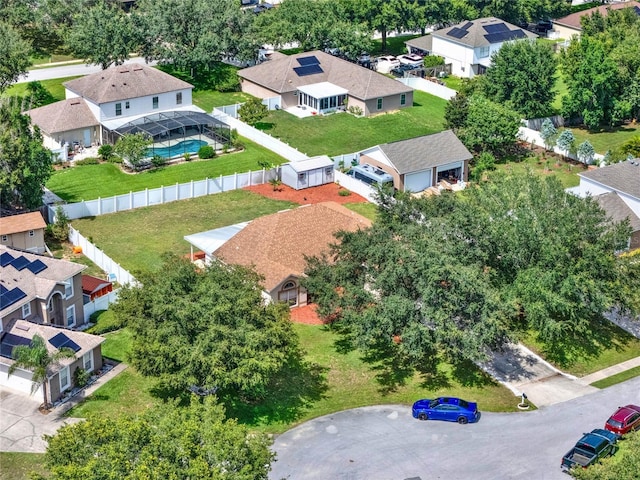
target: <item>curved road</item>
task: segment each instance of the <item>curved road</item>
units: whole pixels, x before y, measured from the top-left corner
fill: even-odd
[[[95,65],[80,63],[72,64],[59,64],[30,70],[25,76],[21,76],[16,83],[21,83],[33,81],[38,81],[75,76],[87,75],[98,72],[102,70],[99,65]],[[145,59],[141,57],[134,57],[124,62],[125,64],[134,63],[140,63],[145,64]],[[147,65],[155,65],[157,62],[151,62]]]
[[[526,413],[483,413],[479,423],[467,425],[444,422],[419,421],[412,418],[410,407],[397,405],[368,407],[336,413],[307,422],[277,437],[273,447],[278,455],[269,478],[275,480],[401,480],[410,479],[483,480],[522,479],[567,480],[568,476],[560,472],[560,459],[575,443],[583,432],[602,427],[609,416],[619,405],[631,403],[640,404],[640,376],[618,385],[566,402]]]

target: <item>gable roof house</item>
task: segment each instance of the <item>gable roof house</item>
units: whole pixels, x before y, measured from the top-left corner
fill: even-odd
[[[213,122],[212,118],[204,114],[202,110],[192,104],[192,85],[157,69],[139,63],[133,63],[114,67],[65,82],[65,100],[24,112],[31,117],[32,123],[38,126],[43,134],[44,145],[53,151],[58,152],[66,159],[63,146],[87,147],[104,143],[116,143],[118,129],[132,122],[151,125],[156,129],[148,132],[151,136],[167,134],[172,128],[193,127]]]
[[[619,222],[625,219],[629,220],[632,232],[629,242],[629,250],[640,249],[640,158],[587,171],[579,174],[580,184],[569,191],[579,196],[584,197],[589,195],[593,197],[614,222]]]
[[[188,242],[205,252],[207,259],[216,258],[228,264],[236,264],[252,267],[264,277],[264,296],[268,301],[285,302],[292,306],[302,306],[308,303],[307,291],[299,285],[306,266],[305,256],[316,256],[328,251],[329,244],[337,242],[333,234],[339,231],[353,231],[370,227],[371,223],[368,219],[334,202],[317,203],[260,217],[252,221],[184,237]]]
[[[435,31],[428,35],[405,42],[409,51],[439,56],[445,58],[445,64],[452,64],[452,75],[468,78],[485,73],[487,67],[491,66],[491,57],[494,52],[499,51],[505,42],[518,40],[533,39],[538,37],[533,33],[495,17],[484,17],[476,20],[465,22]]]
[[[46,249],[44,234],[47,225],[39,211],[34,212],[2,217],[0,220],[0,244],[35,253],[44,253]]]
[[[473,156],[451,129],[439,133],[378,145],[359,152],[356,156],[360,164],[367,164],[379,168],[393,177],[394,188],[403,191],[420,192],[430,187],[436,186],[441,180],[454,184],[468,181],[469,163]]]
[[[31,386],[31,373],[23,370],[18,371],[15,376],[8,377],[7,371],[12,362],[12,350],[15,345],[28,345],[35,333],[43,337],[51,350],[68,345],[77,353],[76,359],[61,363],[60,369],[51,372],[50,385],[51,398],[54,402],[58,395],[71,386],[74,368],[81,365],[86,369],[100,368],[102,360],[100,349],[101,338],[71,330],[84,324],[81,272],[87,267],[75,263],[23,252],[4,246],[0,246],[0,384],[29,393]]]
[[[553,29],[550,33],[553,38],[571,39],[575,35],[580,36],[582,31],[581,20],[584,16],[589,16],[596,12],[600,13],[602,16],[606,16],[612,10],[618,10],[628,8],[632,8],[637,15],[640,15],[640,2],[636,1],[630,1],[626,2],[614,3],[599,6],[578,12],[553,20],[552,19]]]
[[[280,109],[291,109],[300,108],[321,114],[352,107],[359,107],[365,116],[413,106],[413,89],[395,80],[371,70],[320,51],[310,51],[289,56],[276,55],[261,64],[240,70],[238,74],[241,78],[242,91],[263,99],[280,96]]]

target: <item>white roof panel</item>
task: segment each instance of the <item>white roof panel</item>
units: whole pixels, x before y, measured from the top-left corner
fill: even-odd
[[[329,97],[341,95],[346,95],[348,92],[348,90],[338,86],[329,82],[322,82],[314,84],[299,86],[298,91],[305,93],[316,99]]]
[[[334,162],[327,155],[313,157],[303,160],[287,163],[296,172],[303,172],[319,168],[328,167],[334,167]]]
[[[251,222],[244,222],[220,228],[185,236],[184,239],[192,245],[206,254],[210,255],[239,232],[247,226]]]

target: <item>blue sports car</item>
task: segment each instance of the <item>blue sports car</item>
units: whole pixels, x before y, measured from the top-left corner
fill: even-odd
[[[476,402],[468,402],[459,398],[449,397],[441,397],[434,399],[423,399],[416,401],[413,405],[412,411],[413,417],[422,420],[434,420],[455,421],[461,424],[474,423],[479,419],[479,414]]]

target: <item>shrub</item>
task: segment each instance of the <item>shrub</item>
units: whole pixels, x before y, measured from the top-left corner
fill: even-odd
[[[68,239],[69,233],[69,219],[64,210],[61,206],[56,206],[55,216],[56,220],[53,224],[48,227],[52,236],[59,241],[64,241]]]
[[[358,106],[349,106],[348,108],[348,112],[356,116],[362,116],[363,114],[363,109]]]
[[[269,180],[268,184],[269,183],[273,188],[273,191],[276,191],[281,190],[282,181],[276,178]]]
[[[496,169],[495,165],[496,161],[494,155],[489,152],[482,152],[479,156],[474,159],[474,165],[471,171],[471,175],[472,179],[477,181],[481,180],[484,173],[488,171],[491,171]]]
[[[443,57],[435,55],[427,55],[429,56],[425,56],[423,61],[424,67],[428,68],[443,65],[445,64],[445,61]]]
[[[114,154],[114,149],[112,145],[108,144],[104,144],[99,147],[98,152],[99,156],[105,161],[110,161],[112,158]]]
[[[345,196],[349,196],[351,195],[351,191],[344,189],[340,189],[338,193],[339,195],[345,197]]]
[[[92,314],[89,321],[96,324],[87,330],[87,333],[98,335],[121,329],[125,326],[116,316],[111,310],[100,310]]]
[[[188,162],[191,161],[192,158],[190,153],[186,152],[185,152],[183,156],[184,160]]]
[[[167,159],[159,155],[155,155],[151,158],[151,162],[154,167],[158,168],[162,166],[166,163]]]
[[[119,156],[115,155],[112,155],[107,162],[117,164],[122,164],[123,162],[123,158]]]
[[[75,164],[77,166],[94,165],[99,164],[99,159],[94,157],[89,157],[91,158],[87,158],[80,160],[76,161]]]
[[[200,147],[198,151],[198,157],[202,159],[209,159],[214,158],[216,154],[214,149],[212,146],[208,145],[203,145],[205,146]]]
[[[73,375],[74,379],[74,386],[81,388],[87,385],[88,381],[90,377],[90,373],[78,366],[75,370]]]

